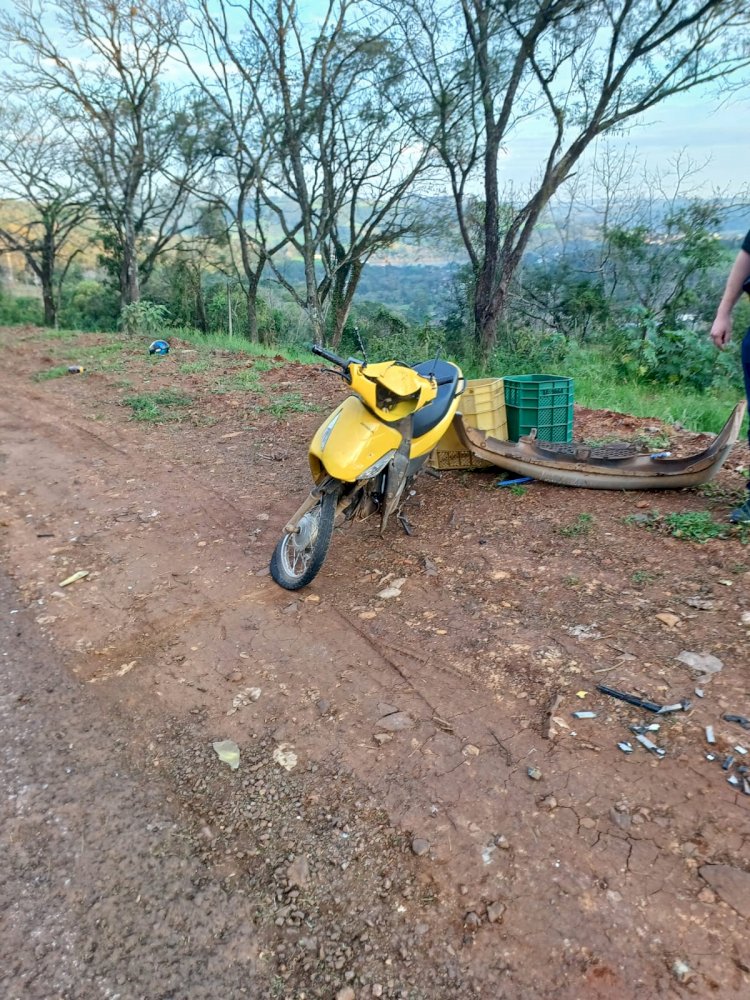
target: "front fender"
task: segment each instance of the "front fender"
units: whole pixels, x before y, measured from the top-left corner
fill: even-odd
[[[340,404],[319,428],[314,436],[309,449],[309,461],[314,480],[318,481],[322,475],[326,474],[344,482],[352,483],[361,477],[362,473],[385,454],[398,448],[401,441],[401,434],[395,428],[384,423],[371,414],[356,396],[350,396]]]

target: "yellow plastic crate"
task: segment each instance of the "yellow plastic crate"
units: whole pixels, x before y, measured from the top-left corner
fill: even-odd
[[[504,383],[502,378],[487,378],[468,381],[466,390],[461,398],[458,411],[466,424],[483,431],[493,438],[500,440],[508,440],[508,433],[504,394]],[[476,458],[462,443],[453,425],[451,425],[432,453],[429,463],[435,469],[446,470],[478,469],[491,467],[491,463]]]
[[[481,430],[492,434],[492,436],[498,438],[499,434],[491,432],[502,431],[504,435],[499,439],[507,439],[507,424],[505,403],[504,382],[503,378],[483,378],[485,379],[468,380],[466,389],[460,400],[458,409],[467,424]]]

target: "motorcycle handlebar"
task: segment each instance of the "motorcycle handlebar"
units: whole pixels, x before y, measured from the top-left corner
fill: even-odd
[[[343,369],[347,368],[350,362],[324,348],[316,345],[312,345],[311,348],[312,353],[322,357],[332,363]]]

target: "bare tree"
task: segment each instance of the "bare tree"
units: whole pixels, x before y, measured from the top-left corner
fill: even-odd
[[[182,23],[182,6],[169,0],[150,0],[130,6],[103,0],[16,0],[16,14],[0,14],[0,36],[7,50],[6,78],[45,98],[55,108],[77,148],[78,168],[96,193],[96,208],[104,231],[105,258],[113,264],[123,304],[139,301],[142,283],[148,280],[157,258],[176,234],[193,221],[185,218],[189,181],[212,155],[202,133],[201,106],[186,107],[177,89],[166,81],[166,72]]]
[[[179,43],[182,61],[195,80],[195,86],[211,117],[216,138],[216,154],[210,169],[192,185],[192,191],[210,210],[214,219],[222,218],[233,272],[240,279],[245,296],[249,338],[255,342],[266,337],[258,328],[257,310],[260,281],[269,259],[281,251],[289,240],[284,233],[269,234],[262,218],[266,208],[260,188],[276,152],[262,128],[258,108],[263,82],[263,68],[256,59],[245,59],[245,45],[235,32],[230,18],[231,4],[194,0],[190,10],[191,32]]]
[[[42,109],[9,106],[0,111],[0,194],[7,208],[14,204],[16,220],[0,226],[0,249],[21,253],[28,267],[38,279],[42,290],[45,326],[56,326],[61,287],[72,261],[85,245],[79,229],[91,215],[91,195],[70,172],[70,142],[55,120]]]
[[[240,167],[236,183],[249,185],[253,192],[254,254],[270,266],[277,278],[309,316],[316,341],[340,340],[363,267],[376,252],[419,230],[423,220],[412,186],[428,164],[429,150],[411,144],[411,133],[403,120],[388,114],[394,52],[383,34],[354,23],[355,0],[329,0],[313,28],[302,22],[295,0],[249,0],[243,34],[234,41],[230,36],[225,4],[198,3],[204,22],[210,17],[213,50],[236,95],[241,86],[255,139],[242,151],[251,158]],[[304,290],[289,279],[278,252],[282,246],[303,261]]]
[[[438,125],[437,149],[447,170],[463,239],[474,273],[474,326],[478,342],[485,357],[493,350],[512,282],[542,211],[596,137],[627,127],[633,119],[678,93],[723,79],[750,63],[744,35],[750,19],[750,11],[743,0],[461,0],[459,5],[438,0],[397,0],[403,47],[409,52],[409,65],[421,79],[426,96],[413,120]],[[500,157],[520,124],[532,116],[547,144],[535,180],[522,204],[504,221],[499,179]],[[482,229],[477,239],[467,222],[471,181],[481,182],[484,214]]]

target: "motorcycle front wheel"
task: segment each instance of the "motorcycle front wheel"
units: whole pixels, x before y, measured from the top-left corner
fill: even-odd
[[[275,548],[270,565],[270,573],[275,582],[285,589],[292,591],[300,589],[310,583],[319,572],[325,560],[332,536],[338,497],[337,492],[325,493],[320,501],[307,513],[301,518],[297,532],[284,535]]]

